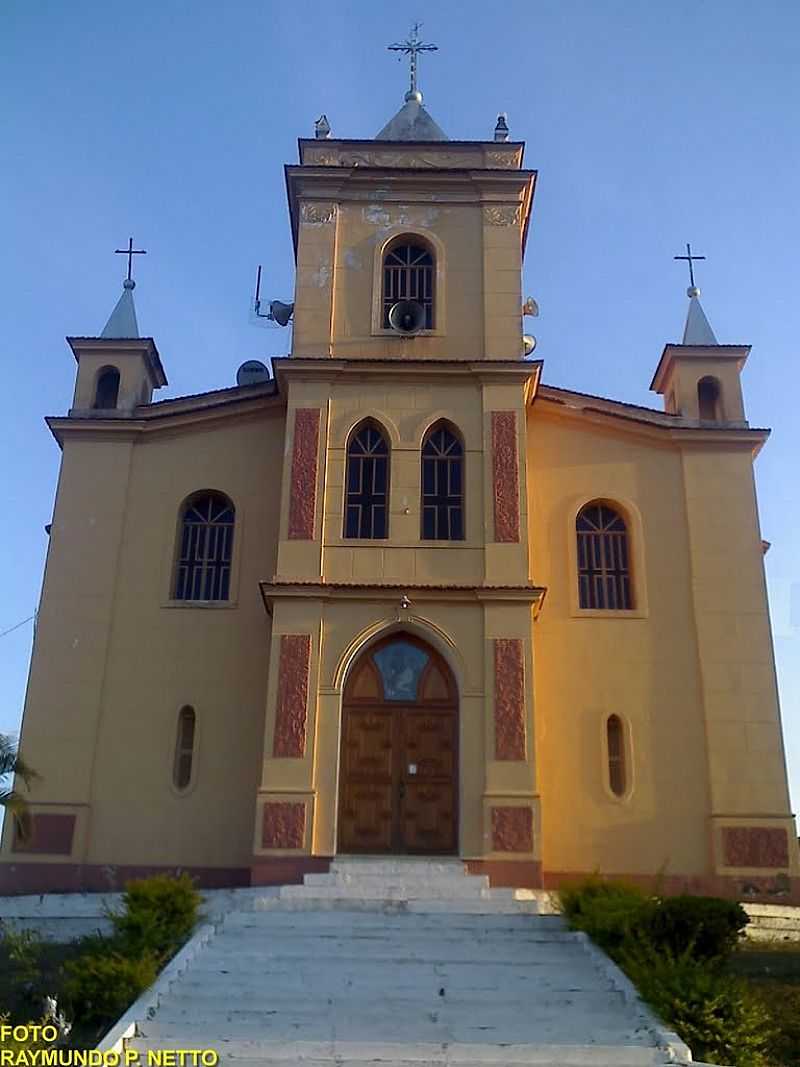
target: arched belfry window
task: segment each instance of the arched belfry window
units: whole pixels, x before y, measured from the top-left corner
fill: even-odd
[[[464,449],[461,441],[446,424],[440,423],[430,428],[423,442],[421,460],[422,510],[422,524],[421,535],[423,539],[444,540],[462,540],[464,536],[464,509],[463,505],[464,483]]]
[[[221,493],[209,492],[194,496],[185,504],[181,517],[173,593],[174,599],[190,601],[224,601],[229,599],[235,512],[232,502]]]
[[[721,417],[720,410],[720,391],[719,382],[714,377],[705,377],[699,380],[697,388],[699,416],[702,421],[719,421]]]
[[[606,724],[608,768],[608,783],[612,793],[618,797],[622,797],[627,789],[627,772],[625,754],[625,740],[623,723],[619,716],[613,714],[608,717]]]
[[[117,408],[120,382],[120,373],[115,367],[107,367],[102,369],[98,375],[93,408],[99,410],[110,410]]]
[[[385,539],[388,534],[389,449],[385,435],[376,423],[370,421],[361,424],[351,436],[347,449],[346,472],[346,491],[344,529],[344,538]]]
[[[173,766],[173,783],[176,789],[185,790],[191,784],[193,769],[195,738],[196,716],[194,709],[188,705],[180,710],[178,717],[177,732]]]
[[[434,329],[434,258],[431,250],[419,241],[411,238],[401,238],[390,245],[384,255],[383,266],[383,328],[389,329],[389,314],[393,305],[400,301],[416,301],[422,306],[424,314],[424,329]]]
[[[633,608],[629,555],[628,533],[623,516],[606,504],[594,502],[582,508],[576,520],[579,603],[581,608],[621,610]]]

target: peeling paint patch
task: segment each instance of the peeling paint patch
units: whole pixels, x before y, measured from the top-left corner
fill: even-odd
[[[324,288],[328,286],[330,282],[332,272],[329,264],[323,262],[311,276],[311,280],[313,285],[319,288]]]
[[[370,206],[363,209],[363,216],[365,221],[377,226],[389,226],[391,223],[391,216],[389,211],[381,204],[375,204],[374,206]]]
[[[363,268],[363,264],[361,256],[356,252],[352,250],[347,250],[344,255],[344,260],[345,266],[351,269],[360,270]]]

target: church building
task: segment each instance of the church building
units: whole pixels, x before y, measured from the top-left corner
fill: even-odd
[[[122,295],[101,335],[68,337],[77,374],[69,413],[46,419],[62,458],[21,736],[21,751],[40,776],[31,787],[32,833],[22,836],[7,818],[0,853],[0,891],[110,889],[143,872],[187,870],[205,887],[296,882],[342,854],[454,855],[497,885],[546,888],[588,872],[655,880],[666,889],[800,902],[800,862],[789,800],[753,469],[769,431],[748,425],[740,377],[750,346],[718,343],[692,285],[683,337],[653,359],[653,408],[543,384],[524,323],[536,306],[522,295],[522,263],[532,224],[536,177],[501,116],[490,140],[449,140],[422,104],[414,68],[403,106],[373,140],[334,138],[324,116],[285,173],[297,278],[293,305],[273,305],[270,315],[293,320],[290,354],[273,360],[273,371],[228,389],[157,400],[168,379],[154,338],[139,335],[130,269]]]

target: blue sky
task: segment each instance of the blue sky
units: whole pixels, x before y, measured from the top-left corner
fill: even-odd
[[[720,341],[754,345],[743,379],[750,424],[774,428],[756,467],[763,535],[772,542],[767,568],[794,801],[800,800],[800,481],[798,477],[796,353],[800,329],[798,288],[800,134],[797,53],[800,7],[797,3],[683,0],[664,2],[428,2],[419,10],[360,0],[345,4],[139,0],[135,3],[6,0],[0,11],[0,321],[5,399],[0,456],[6,513],[0,542],[5,563],[0,632],[34,613],[37,601],[60,456],[42,417],[66,412],[76,369],[64,335],[99,333],[120,292],[123,260],[112,253],[132,235],[149,253],[136,264],[138,313],[142,332],[155,336],[171,383],[161,397],[232,385],[240,362],[286,352],[288,335],[250,325],[248,311],[256,264],[264,263],[267,295],[292,299],[293,265],[281,166],[296,158],[296,137],[312,135],[316,116],[325,111],[337,136],[372,137],[402,102],[408,69],[385,46],[406,35],[415,16],[441,51],[421,59],[421,86],[432,115],[452,138],[490,138],[498,111],[507,111],[512,137],[527,141],[526,163],[541,172],[527,254],[525,288],[542,306],[535,327],[547,382],[660,407],[647,387],[664,342],[679,340],[686,304],[686,266],[672,261],[687,240],[709,259],[697,269],[706,311]],[[16,731],[24,696],[31,639],[30,623],[0,639],[0,730]]]

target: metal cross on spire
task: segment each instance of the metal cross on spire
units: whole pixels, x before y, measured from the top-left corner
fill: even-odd
[[[419,37],[419,33],[422,23],[415,23],[408,39],[403,42],[399,42],[387,47],[387,50],[394,51],[409,55],[410,59],[410,88],[405,100],[415,98],[419,92],[417,84],[417,58],[420,52],[430,52],[438,50],[438,45],[422,43]]]
[[[705,260],[706,256],[692,255],[689,242],[686,246],[687,252],[686,256],[674,256],[674,260],[684,260],[688,262],[690,278],[690,288],[688,291],[688,296],[699,296],[699,291],[695,284],[693,269],[693,261]]]
[[[137,254],[146,254],[146,250],[138,250],[133,248],[133,240],[132,236],[129,240],[129,244],[127,249],[119,249],[115,250],[115,254],[125,254],[128,258],[127,276],[126,281],[128,282],[132,282],[132,257]]]

